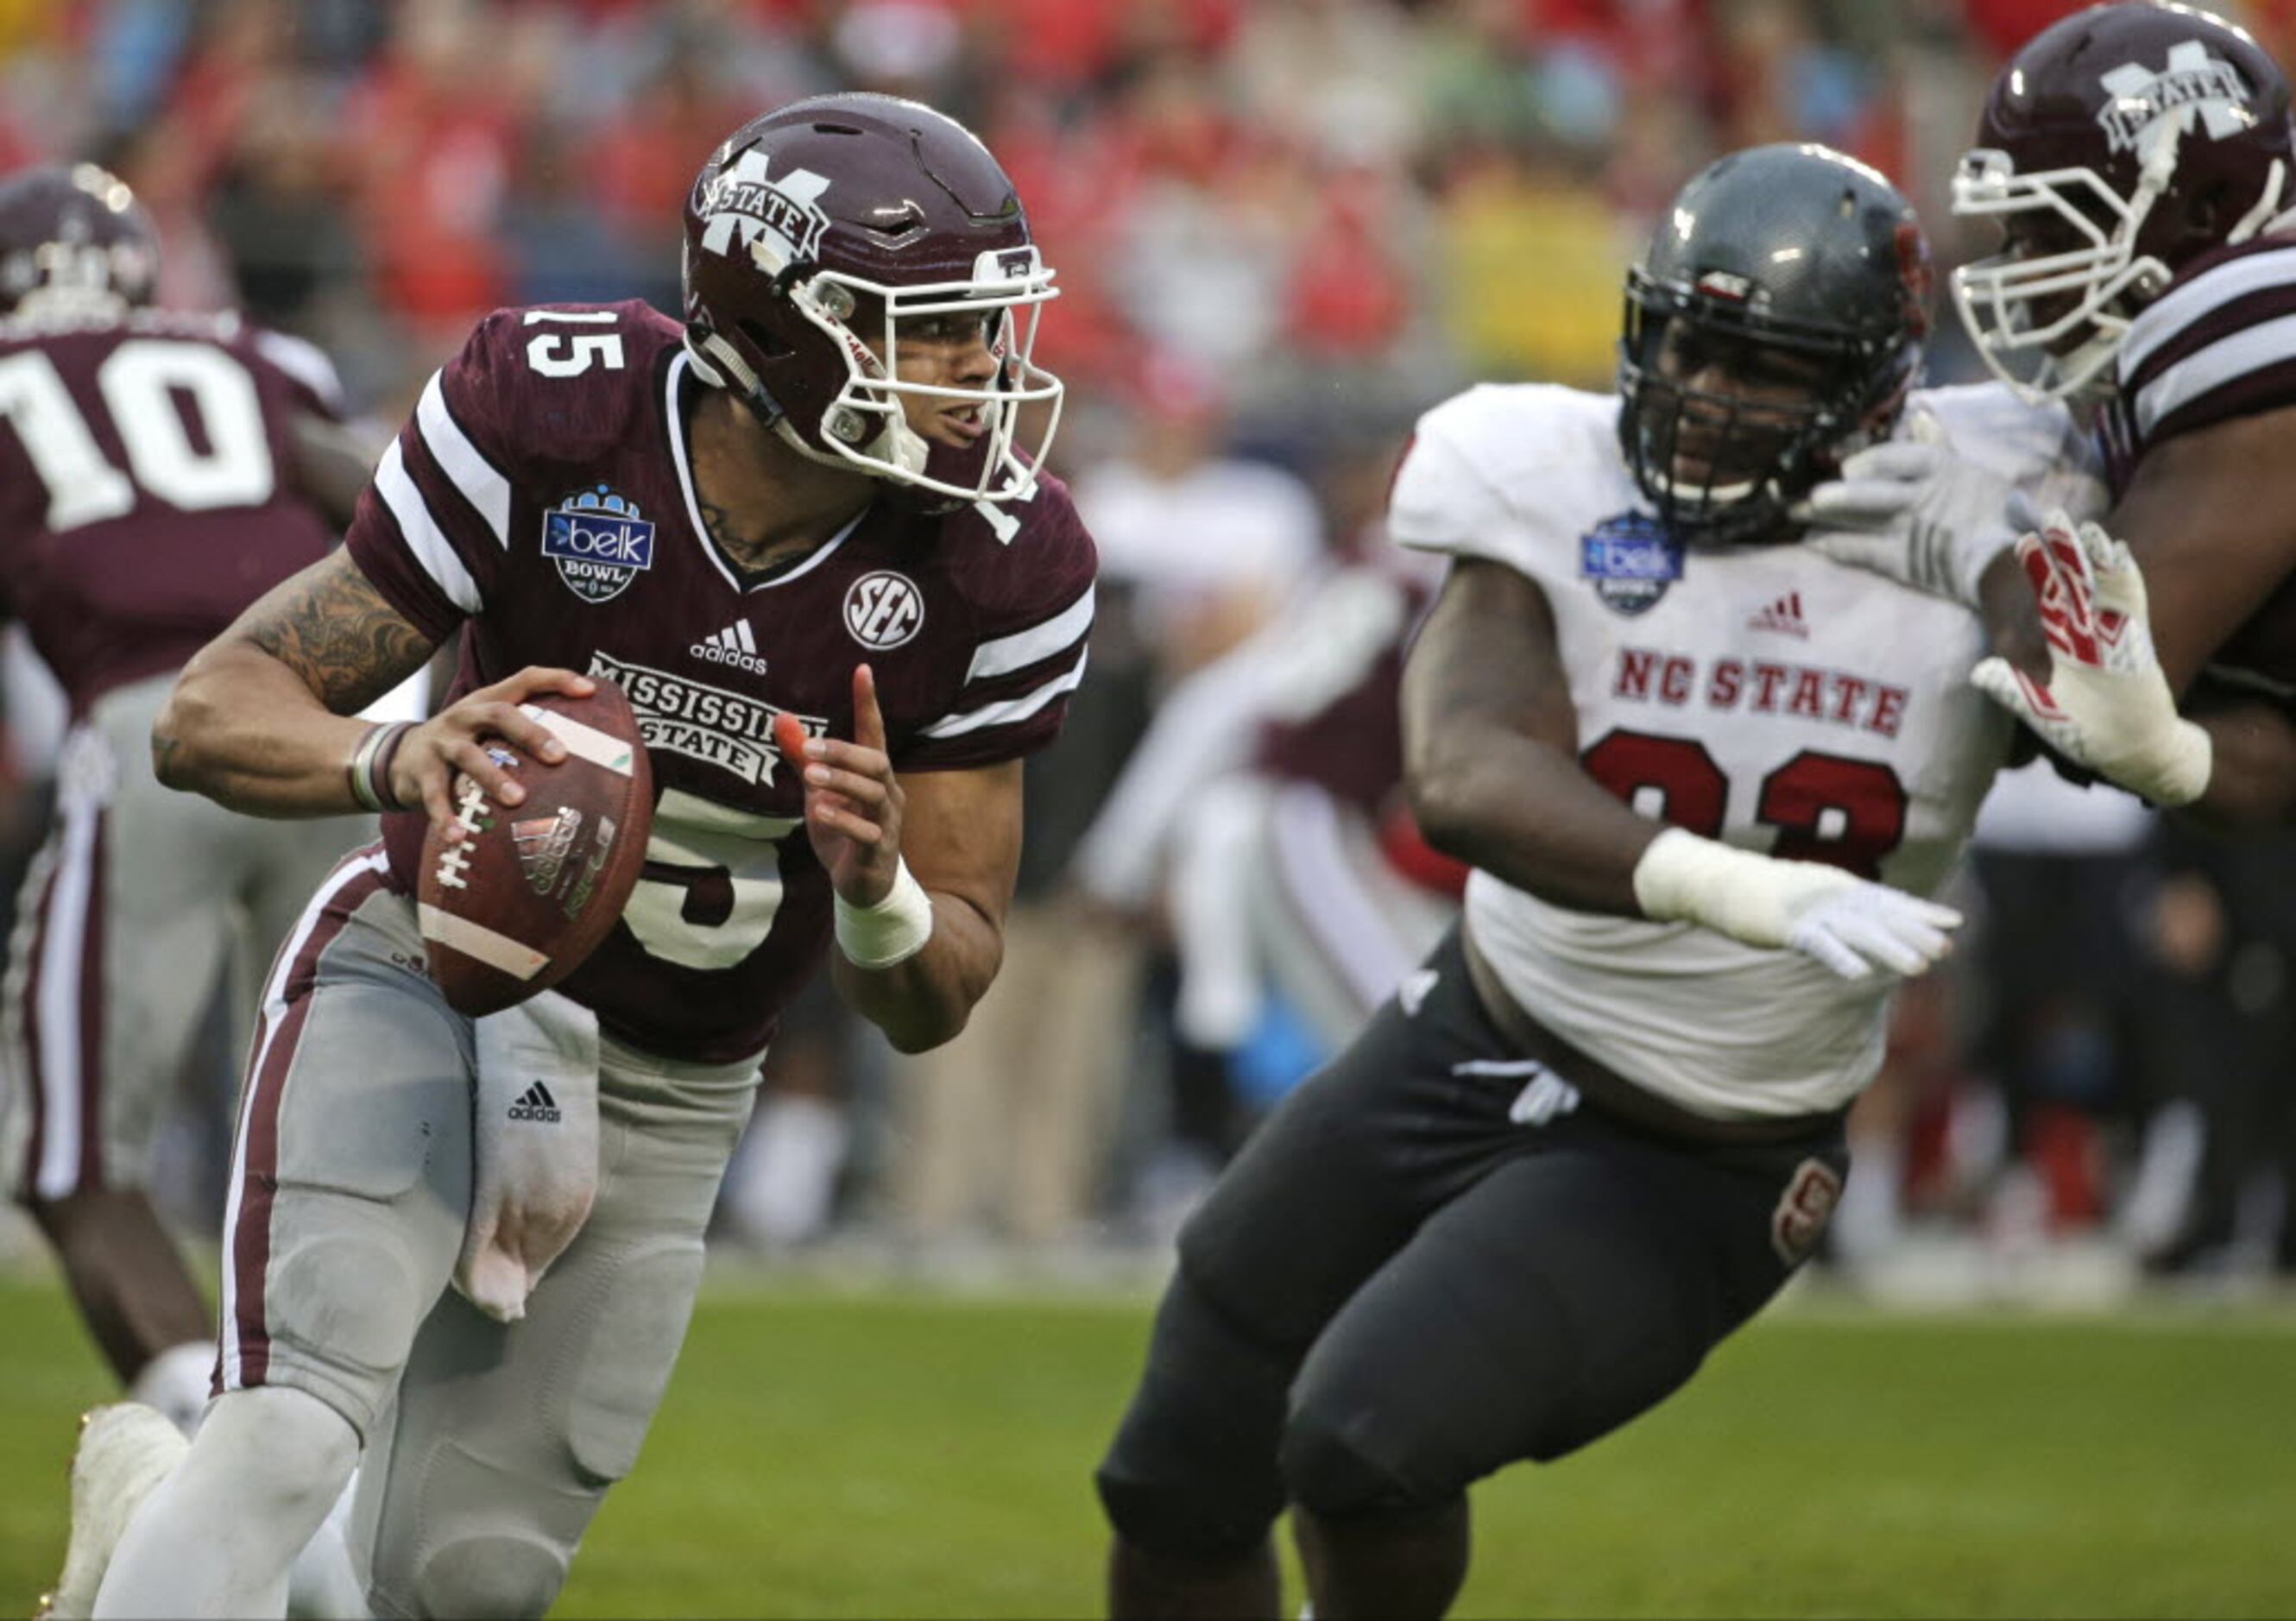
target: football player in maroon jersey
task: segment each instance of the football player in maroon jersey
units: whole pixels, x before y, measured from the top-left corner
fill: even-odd
[[[321,557],[347,522],[371,459],[339,417],[333,368],[310,346],[226,315],[150,309],[160,246],[146,213],[119,180],[93,165],[29,169],[0,184],[0,547],[6,562],[5,603],[65,690],[73,725],[61,755],[57,821],[23,891],[4,1009],[5,1083],[0,1089],[0,1179],[51,1240],[84,1318],[111,1366],[135,1395],[189,1427],[206,1401],[212,1363],[212,1317],[144,1192],[153,1137],[244,913],[266,958],[317,878],[361,833],[357,825],[316,823],[283,832],[161,790],[144,766],[144,735],[177,670],[262,592]]]
[[[381,802],[386,837],[323,883],[273,975],[242,1104],[226,1240],[221,1391],[196,1439],[110,1550],[136,1476],[160,1472],[136,1408],[107,1409],[86,1434],[62,1601],[105,1614],[279,1615],[283,1572],[361,1457],[357,1524],[370,1528],[371,1604],[389,1614],[540,1614],[608,1487],[630,1469],[684,1334],[700,1275],[703,1231],[780,1008],[825,955],[847,999],[905,1050],[947,1040],[995,975],[1021,834],[1021,757],[1053,737],[1084,666],[1095,553],[1062,485],[1037,470],[1061,386],[1031,361],[1036,317],[1054,291],[1011,181],[969,131],[916,102],[852,94],[797,102],[742,127],[703,166],[685,209],[684,321],[633,304],[497,312],[435,376],[362,499],[345,551],[275,590],[193,660],[152,735],[161,777],[245,810],[299,816]],[[594,1092],[603,1145],[589,1216],[509,1326],[450,1290],[472,1199],[472,1088],[494,1036],[447,1008],[426,975],[412,892],[425,823],[447,822],[450,774],[464,771],[507,806],[521,797],[489,750],[562,758],[557,741],[517,708],[539,692],[580,692],[599,675],[626,689],[649,745],[659,797],[645,873],[612,937],[561,989],[511,1011],[569,1036],[560,1072]],[[452,703],[423,725],[381,733],[343,716],[457,634],[463,660]]]
[[[1955,302],[1989,366],[2030,396],[2062,399],[2094,427],[2112,504],[2098,523],[2047,522],[2019,541],[2017,569],[1993,568],[1988,603],[2038,602],[2050,647],[2046,664],[1988,660],[1973,678],[2062,754],[2152,800],[2248,822],[2287,821],[2296,806],[2296,461],[2285,453],[2296,414],[2296,143],[2284,70],[2244,31],[2202,10],[2133,0],[2084,10],[2035,36],[1999,72],[1953,189],[1956,213],[2000,223],[2004,250],[1955,274]],[[1898,524],[1889,543],[1856,560],[1922,584],[1920,525]],[[1942,469],[1904,486],[1913,503],[1940,497],[1956,475]],[[1972,555],[1946,569],[1971,596],[1989,560]]]

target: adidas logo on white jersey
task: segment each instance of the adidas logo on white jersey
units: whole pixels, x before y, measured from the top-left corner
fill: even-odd
[[[1755,613],[1747,622],[1751,629],[1770,631],[1807,639],[1810,633],[1798,591],[1790,592]]]
[[[767,661],[758,654],[750,624],[742,619],[691,645],[689,651],[692,656],[711,662],[726,665],[761,675],[767,669]]]
[[[508,1108],[508,1118],[513,1121],[531,1121],[547,1124],[557,1124],[562,1118],[562,1112],[553,1094],[542,1081],[537,1080]]]

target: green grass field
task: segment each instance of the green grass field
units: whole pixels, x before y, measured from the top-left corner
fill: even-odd
[[[1478,1493],[1476,1566],[1462,1615],[2287,1616],[2296,1604],[2296,1321],[2281,1310],[2058,1321],[2022,1316],[1907,1320],[1802,1310],[1757,1323],[1661,1411],[1563,1465],[1508,1473]],[[839,1296],[742,1286],[711,1289],[644,1459],[597,1520],[558,1613],[568,1616],[1078,1616],[1095,1613],[1103,1539],[1088,1474],[1127,1392],[1145,1332],[1145,1305]],[[62,1470],[77,1409],[107,1390],[54,1289],[20,1281],[0,1287],[0,1615],[22,1612],[53,1570],[63,1529]]]

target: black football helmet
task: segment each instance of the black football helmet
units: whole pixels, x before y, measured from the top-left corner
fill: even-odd
[[[1677,194],[1640,262],[1628,272],[1619,372],[1620,443],[1637,484],[1673,534],[1694,542],[1762,542],[1792,537],[1787,509],[1851,452],[1890,430],[1920,364],[1932,282],[1928,248],[1911,206],[1873,168],[1820,145],[1780,143],[1726,155],[1694,177]],[[1787,368],[1795,382],[1787,401],[1699,384],[1718,369],[1732,380]]]
[[[147,213],[124,182],[93,163],[36,168],[0,180],[0,314],[51,312],[74,315],[109,316],[152,300],[160,264],[158,235]]]
[[[809,457],[920,490],[944,502],[1018,499],[1028,495],[1057,424],[1062,384],[1031,359],[1040,307],[1056,295],[1012,182],[981,143],[958,122],[914,101],[872,94],[839,94],[804,100],[743,125],[704,164],[686,204],[684,278],[686,346],[703,380],[734,390],[789,444]],[[979,389],[902,381],[897,363],[903,322],[938,315],[984,319],[996,372]],[[930,444],[908,427],[902,406],[905,396],[974,401],[986,431],[967,449]],[[1013,444],[1021,406],[1049,405],[1042,437],[1025,456]]]
[[[2096,5],[2045,29],[2015,54],[1997,77],[1983,109],[1976,147],[1965,155],[1952,186],[1955,214],[2000,220],[2009,233],[2005,251],[1957,270],[1951,278],[1956,305],[1988,366],[2030,397],[2064,397],[2082,389],[2114,361],[2131,319],[2194,256],[2258,234],[2288,207],[2292,163],[2296,163],[2288,84],[2280,69],[2246,32],[2208,12],[2183,5],[2144,3]]]

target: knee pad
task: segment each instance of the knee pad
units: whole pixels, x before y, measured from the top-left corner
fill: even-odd
[[[323,1523],[357,1463],[360,1437],[348,1419],[316,1396],[295,1388],[266,1386],[226,1392],[212,1404],[196,1444],[203,1466],[227,1470],[254,1514],[312,1530]]]
[[[1284,1429],[1280,1453],[1282,1477],[1289,1500],[1322,1518],[1337,1519],[1364,1515],[1404,1516],[1435,1511],[1456,1501],[1464,1485],[1427,1477],[1435,1472],[1414,1467],[1411,1460],[1386,1457],[1382,1449],[1367,1444],[1311,1411],[1295,1413]]]
[[[1150,1552],[1218,1558],[1237,1555],[1259,1544],[1283,1508],[1283,1494],[1275,1458],[1292,1363],[1242,1335],[1182,1276],[1176,1277],[1160,1309],[1141,1385],[1095,1478],[1107,1519],[1125,1538]]]
[[[515,1528],[504,1528],[490,1533],[481,1531],[443,1541],[424,1551],[410,1584],[419,1615],[480,1618],[541,1617],[555,1601],[567,1575],[567,1559],[557,1545]]]
[[[1095,1484],[1108,1522],[1125,1540],[1152,1554],[1221,1561],[1242,1556],[1264,1541],[1283,1507],[1281,1500],[1245,1502],[1236,1494],[1170,1483],[1129,1479],[1120,1475],[1113,1455],[1095,1475]]]

